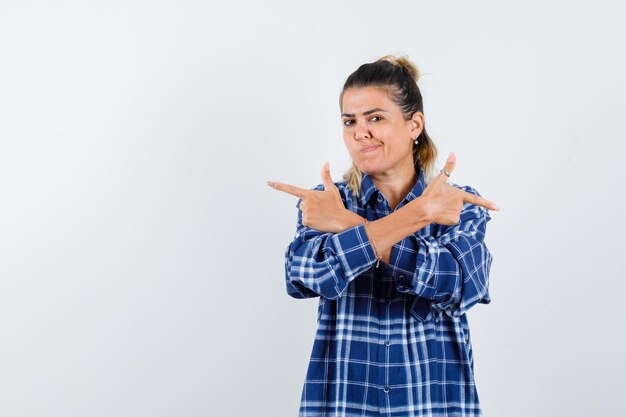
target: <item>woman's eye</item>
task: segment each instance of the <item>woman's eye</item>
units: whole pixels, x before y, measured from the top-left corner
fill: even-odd
[[[352,120],[346,120],[342,123],[346,126],[351,126],[353,122]],[[370,120],[379,119],[383,119],[379,116],[373,116]],[[379,120],[375,120],[377,121]]]

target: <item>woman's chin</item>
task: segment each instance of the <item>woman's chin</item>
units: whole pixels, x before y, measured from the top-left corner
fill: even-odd
[[[357,165],[360,171],[369,174],[375,173],[379,172],[380,169],[379,164],[371,163],[369,163],[365,162],[367,163],[363,163],[357,164]]]

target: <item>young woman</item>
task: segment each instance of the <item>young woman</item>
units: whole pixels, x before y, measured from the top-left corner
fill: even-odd
[[[319,297],[318,326],[301,398],[300,416],[482,416],[473,374],[474,368],[467,312],[474,304],[491,302],[488,287],[492,256],[484,243],[486,224],[490,219],[488,209],[499,210],[495,204],[483,198],[474,188],[447,182],[455,166],[455,156],[451,153],[442,170],[434,177],[430,174],[436,159],[436,147],[425,129],[422,97],[417,84],[418,70],[406,57],[397,58],[388,55],[359,67],[346,81],[339,97],[344,141],[353,163],[341,182],[333,183],[327,163],[322,170],[322,183],[311,189],[275,182],[267,182],[274,188],[299,197],[296,235],[285,251],[286,293],[295,298]]]

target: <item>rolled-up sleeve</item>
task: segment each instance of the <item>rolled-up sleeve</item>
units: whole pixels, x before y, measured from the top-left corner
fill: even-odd
[[[294,298],[309,298],[319,296],[330,299],[340,298],[349,283],[358,276],[372,267],[376,261],[375,254],[368,238],[363,224],[355,226],[338,233],[322,232],[302,225],[302,213],[299,200],[296,206],[298,210],[297,227],[295,237],[285,250],[285,272],[287,293]]]
[[[451,226],[435,225],[435,236],[424,236],[416,233],[404,239],[395,246],[390,260],[390,267],[396,280],[396,288],[399,292],[410,293],[429,300],[431,312],[438,321],[444,312],[451,317],[461,316],[477,303],[489,304],[491,300],[489,292],[489,274],[493,257],[484,242],[487,223],[491,218],[486,208],[465,202],[461,212],[459,224]],[[476,190],[470,187],[451,184],[473,194],[481,196]]]

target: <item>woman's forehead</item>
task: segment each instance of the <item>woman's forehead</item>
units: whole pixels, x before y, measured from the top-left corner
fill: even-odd
[[[361,87],[359,88],[351,88],[345,91],[343,97],[343,112],[351,114],[360,114],[374,108],[378,108],[388,111],[393,111],[393,103],[389,97],[387,90],[379,87]]]

